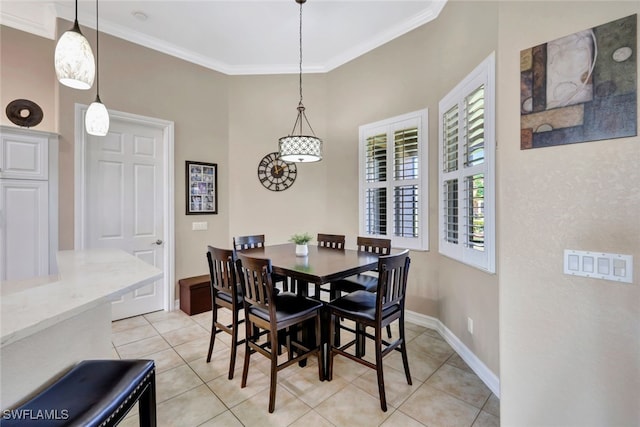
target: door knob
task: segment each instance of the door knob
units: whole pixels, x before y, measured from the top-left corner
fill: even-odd
[[[164,242],[163,241],[159,239],[154,242],[152,243],[156,245],[160,245]]]

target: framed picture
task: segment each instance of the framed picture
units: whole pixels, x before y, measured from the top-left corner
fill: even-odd
[[[217,201],[217,164],[191,161],[186,161],[186,214],[191,215],[214,214],[218,214]]]
[[[521,84],[521,149],[527,149],[637,136],[637,13],[605,24],[594,27],[523,50],[520,54]]]

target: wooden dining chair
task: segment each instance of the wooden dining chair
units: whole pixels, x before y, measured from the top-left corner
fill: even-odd
[[[320,314],[323,304],[319,301],[289,293],[275,294],[272,282],[272,269],[271,260],[262,258],[253,258],[238,252],[237,266],[243,291],[246,328],[245,352],[241,388],[246,387],[251,354],[259,353],[271,360],[270,376],[269,413],[273,412],[275,408],[277,372],[302,360],[317,354],[318,369],[320,382],[324,379],[323,368],[323,353],[320,334],[321,318]],[[309,321],[315,322],[315,344],[302,343],[302,327]],[[278,351],[280,335],[284,335],[288,356],[286,361],[278,364]],[[266,331],[269,340],[260,342],[261,331]]]
[[[245,321],[239,318],[239,313],[243,308],[243,301],[241,287],[237,278],[234,251],[208,246],[207,257],[209,267],[212,304],[212,326],[208,353],[206,362],[210,362],[215,342],[216,333],[225,332],[231,335],[231,349],[228,379],[233,379],[237,350],[237,346],[244,343],[244,340],[238,340],[238,326]],[[218,311],[221,307],[230,310],[232,317],[231,324],[225,324],[218,321]]]
[[[345,235],[344,235],[317,233],[317,245],[319,248],[323,248],[340,250],[344,250],[345,246]],[[318,293],[318,288],[316,288],[315,293],[315,298],[320,300],[320,296]],[[330,292],[330,289],[323,288],[319,288],[320,291],[325,292]]]
[[[233,237],[233,245],[235,250],[238,251],[255,248],[260,248],[264,247],[266,243],[264,233],[259,235],[252,235]],[[278,283],[282,283],[282,291],[288,292],[290,287],[289,286],[288,277],[275,274],[273,276],[273,283],[277,285]],[[295,284],[291,283],[291,292],[295,291],[294,285]]]
[[[332,283],[333,296],[336,297],[340,296],[342,292],[347,293],[359,290],[365,290],[371,292],[375,292],[377,288],[378,278],[376,273],[368,272],[351,276]],[[373,238],[358,236],[357,241],[357,249],[360,251],[382,255],[389,255],[391,251],[391,239]]]
[[[334,249],[344,249],[345,245],[345,235],[327,234],[317,233],[317,241],[318,247],[322,247]]]
[[[376,370],[377,376],[381,409],[386,412],[387,407],[384,382],[383,363],[383,358],[395,350],[401,353],[407,384],[412,385],[408,361],[404,324],[405,316],[405,295],[410,262],[409,251],[405,250],[399,254],[381,256],[378,263],[379,279],[376,293],[360,290],[348,294],[330,302],[327,306],[332,320],[339,317],[353,321],[356,325],[354,339],[341,346],[336,346],[329,340],[329,359],[328,380],[332,380],[334,358],[337,354],[343,356]],[[375,363],[365,360],[362,352],[357,348],[365,344],[359,340],[372,339],[375,345]],[[392,343],[382,339],[382,330],[397,320],[400,335]],[[340,329],[354,331],[339,324],[336,332],[336,322],[330,321],[330,336],[340,333]],[[373,328],[373,334],[367,332],[367,328]]]
[[[378,284],[378,278],[377,271],[373,271],[354,275],[331,283],[330,288],[330,299],[333,300],[343,295],[343,293],[348,293],[363,290],[370,292],[376,292]],[[389,255],[391,251],[391,240],[382,238],[374,238],[358,236],[357,241],[357,249],[360,251],[382,255]],[[341,340],[339,334],[334,337],[337,346]],[[390,326],[387,330],[388,339],[392,336]],[[335,322],[339,322],[338,318]],[[338,324],[335,328],[338,329]]]

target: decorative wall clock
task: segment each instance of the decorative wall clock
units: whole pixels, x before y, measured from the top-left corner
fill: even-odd
[[[273,152],[264,156],[259,163],[257,171],[258,178],[264,187],[272,191],[282,191],[287,189],[294,183],[297,176],[297,168],[295,163],[286,162],[281,159],[278,152]]]

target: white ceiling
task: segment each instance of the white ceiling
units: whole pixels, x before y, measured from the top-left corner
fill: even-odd
[[[297,73],[299,68],[299,5],[293,0],[180,0],[166,1],[144,0],[100,0],[99,7],[100,16],[99,25],[101,31],[227,74],[254,74]],[[411,30],[436,18],[447,0],[308,0],[303,6],[303,72],[327,72]],[[0,0],[0,23],[49,38],[55,38],[55,18],[60,17],[73,22],[75,10],[74,0],[49,1],[40,0]],[[81,26],[95,28],[95,1],[79,0],[78,20]],[[138,12],[143,13],[146,19],[135,17]]]

